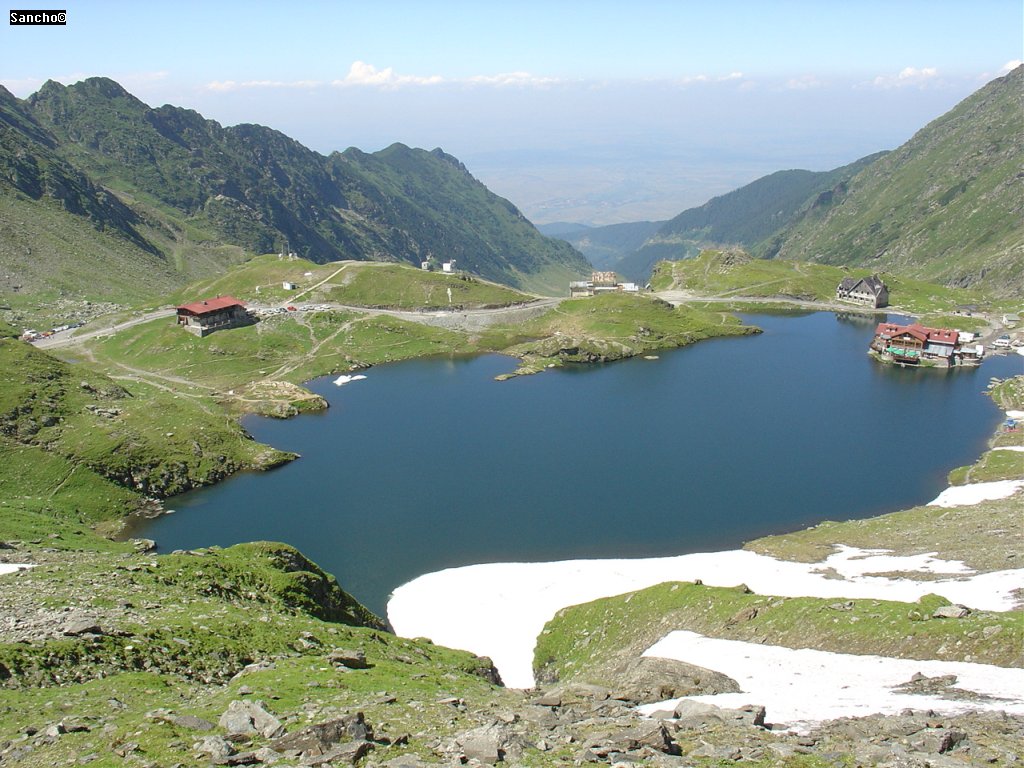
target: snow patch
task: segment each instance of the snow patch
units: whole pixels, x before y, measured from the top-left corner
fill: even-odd
[[[927,506],[949,507],[972,506],[985,501],[1003,499],[1013,495],[1019,488],[1024,487],[1024,480],[1003,480],[949,487]]]
[[[3,575],[35,567],[33,564],[20,564],[0,563],[0,575]]]
[[[721,672],[735,680],[743,692],[689,697],[694,700],[727,708],[737,708],[750,703],[764,705],[769,723],[783,723],[796,730],[805,731],[818,722],[835,718],[898,713],[905,708],[932,710],[945,716],[971,710],[1000,710],[1024,715],[1024,670],[971,663],[905,659],[867,655],[852,655],[805,649],[796,649],[705,637],[689,631],[674,631],[646,651],[644,655],[675,659]],[[929,677],[956,675],[955,688],[973,692],[987,698],[970,701],[952,700],[933,695],[896,692],[895,687],[909,681],[916,672]],[[641,707],[640,712],[647,714],[660,710],[672,710],[681,698]]]
[[[1008,611],[1016,605],[1015,591],[1024,585],[1024,569],[972,575],[963,563],[935,559],[934,555],[899,556],[841,546],[833,555],[818,563],[789,562],[743,550],[643,559],[578,560],[543,563],[493,563],[454,568],[422,576],[396,589],[388,605],[388,616],[398,636],[430,638],[436,643],[491,657],[508,687],[533,688],[532,658],[535,642],[547,622],[562,608],[673,581],[700,581],[709,586],[732,587],[744,582],[756,593],[779,596],[890,600],[912,602],[931,592],[978,610]],[[919,581],[867,575],[873,573],[916,570],[949,575],[946,579]]]
[[[337,386],[342,386],[355,381],[363,380],[367,378],[365,375],[355,374],[357,375],[343,375],[337,376],[339,377],[332,382]]]

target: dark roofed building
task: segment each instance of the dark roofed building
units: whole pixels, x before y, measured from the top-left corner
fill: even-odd
[[[888,306],[888,288],[876,274],[865,278],[844,278],[836,288],[836,300],[859,304],[876,308]]]
[[[177,324],[189,331],[201,337],[218,330],[248,324],[251,320],[244,303],[230,296],[219,296],[214,298],[199,301],[177,307]]]

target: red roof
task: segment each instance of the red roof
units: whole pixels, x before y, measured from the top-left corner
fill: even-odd
[[[218,297],[178,306],[177,310],[180,315],[183,312],[199,315],[207,314],[236,306],[245,307],[244,303],[230,296],[218,296]]]
[[[891,323],[880,323],[876,328],[876,335],[888,339],[905,333],[923,342],[931,342],[956,345],[960,334],[954,330],[929,328],[916,323],[907,326],[903,326]]]

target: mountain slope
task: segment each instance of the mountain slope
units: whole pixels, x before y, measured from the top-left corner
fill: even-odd
[[[904,145],[861,171],[833,200],[811,209],[769,245],[766,256],[862,266],[872,270],[887,270],[961,286],[977,285],[1004,295],[1024,295],[1024,193],[1021,188],[1022,144],[1022,90],[1024,66],[992,82],[922,129]]]
[[[449,155],[395,146],[370,156],[356,150],[324,157],[275,130],[255,125],[223,127],[191,110],[166,105],[153,110],[110,79],[91,78],[68,87],[50,81],[25,101],[0,92],[0,192],[10,239],[0,249],[5,287],[41,290],[45,275],[65,271],[58,254],[65,245],[82,242],[63,290],[79,297],[133,299],[213,274],[251,254],[289,250],[321,263],[344,258],[418,263],[429,257],[457,260],[459,268],[523,288],[561,293],[565,282],[590,270],[584,258],[562,242],[541,236],[511,203],[492,194]],[[110,274],[132,273],[134,290],[104,280]],[[61,240],[61,247],[43,247],[51,239]]]
[[[701,206],[687,210],[665,223],[635,252],[621,261],[617,269],[636,280],[645,280],[655,263],[661,260],[676,260],[695,256],[702,248],[717,245],[740,245],[752,250],[760,242],[791,222],[794,217],[822,197],[829,197],[851,177],[880,155],[872,155],[845,166],[825,172],[814,172],[803,170],[785,170],[768,175],[729,193],[712,199]]]
[[[544,238],[513,204],[489,191],[455,158],[438,149],[429,152],[395,144],[372,155],[353,149],[331,155],[331,168],[342,192],[361,203],[351,205],[356,213],[379,224],[368,230],[351,221],[353,233],[366,238],[370,248],[399,255],[400,259],[414,263],[432,257],[438,260],[456,259],[458,267],[491,280],[530,290],[564,293],[568,281],[590,270],[585,260],[568,245],[554,238]],[[374,190],[372,197],[361,191],[369,188]]]

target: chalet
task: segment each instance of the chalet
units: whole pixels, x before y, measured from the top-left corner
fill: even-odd
[[[875,308],[888,306],[888,288],[876,274],[865,278],[858,278],[848,277],[843,279],[836,288],[836,300],[868,306]]]
[[[229,296],[219,296],[177,307],[177,324],[190,332],[202,337],[217,330],[248,324],[251,318],[243,302]]]
[[[591,274],[591,280],[581,281],[572,281],[569,285],[569,292],[570,298],[587,297],[602,293],[618,292],[635,293],[639,292],[639,286],[632,282],[620,282],[616,272],[596,271]]]
[[[940,367],[979,364],[983,350],[977,346],[965,346],[957,330],[929,328],[916,323],[907,326],[886,322],[878,324],[869,350],[881,360],[905,366],[926,365]]]

